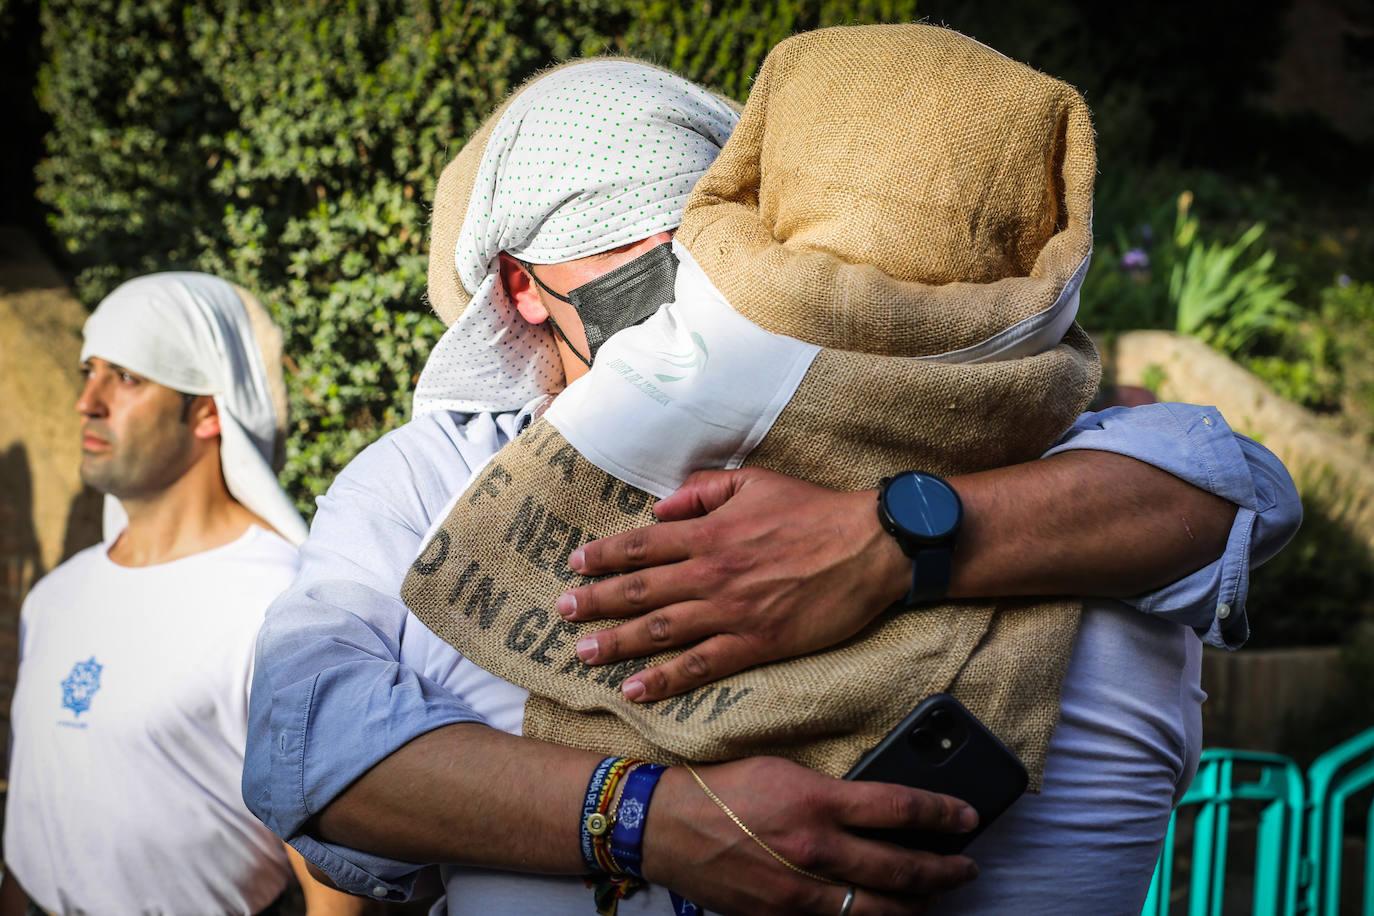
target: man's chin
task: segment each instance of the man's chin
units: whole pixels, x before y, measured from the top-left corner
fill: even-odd
[[[80,478],[85,486],[100,493],[109,494],[115,491],[118,487],[117,483],[108,472],[102,463],[92,462],[89,457],[82,460],[80,468]]]

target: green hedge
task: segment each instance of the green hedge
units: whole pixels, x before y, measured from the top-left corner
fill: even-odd
[[[158,269],[191,268],[219,273],[259,293],[286,331],[293,421],[284,480],[304,512],[353,453],[405,419],[415,378],[441,328],[424,303],[429,198],[438,172],[505,92],[542,66],[573,56],[604,51],[645,56],[742,100],[767,49],[792,32],[830,24],[929,18],[960,29],[1081,87],[1096,110],[1103,175],[1098,211],[1099,253],[1089,282],[1103,326],[1173,323],[1167,300],[1115,261],[1135,242],[1134,229],[1184,189],[1167,177],[1145,189],[1122,165],[1166,152],[1180,160],[1215,155],[1215,138],[1249,115],[1243,98],[1262,86],[1266,63],[1275,54],[1279,0],[1261,0],[1246,16],[1257,43],[1214,42],[1229,26],[1222,11],[1192,10],[1183,22],[1147,8],[1120,10],[1088,0],[1044,0],[1032,5],[958,0],[816,0],[759,5],[751,0],[352,0],[301,0],[291,4],[226,0],[4,0],[41,13],[40,105],[52,122],[38,174],[39,194],[83,300],[92,304],[125,278]],[[1334,389],[1293,374],[1287,362],[1275,369],[1330,400]],[[1254,212],[1243,222],[1292,227],[1280,214]],[[1172,216],[1161,212],[1154,223],[1158,240],[1168,237]],[[1199,193],[1199,201],[1239,199],[1227,184],[1224,193]],[[1299,288],[1292,298],[1316,308],[1317,292]],[[1349,265],[1315,264],[1328,279]],[[1207,81],[1221,67],[1229,79]]]
[[[424,304],[430,193],[442,167],[507,91],[543,65],[596,52],[630,53],[669,65],[741,99],[768,48],[793,31],[831,23],[913,19],[914,2],[872,0],[756,10],[754,3],[599,0],[416,2],[306,0],[292,4],[161,0],[67,0],[42,5],[43,64],[39,82],[39,101],[54,123],[37,176],[53,233],[69,259],[79,296],[92,305],[124,279],[158,269],[200,269],[223,275],[259,293],[285,331],[292,423],[283,480],[304,513],[356,451],[406,419],[415,378],[442,327]]]

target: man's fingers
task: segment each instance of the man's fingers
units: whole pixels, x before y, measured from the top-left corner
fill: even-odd
[[[894,844],[864,837],[846,831],[835,835],[826,842],[806,848],[784,850],[797,856],[796,864],[810,871],[866,889],[885,900],[888,896],[909,901],[948,891],[974,879],[979,871],[973,860],[964,855],[942,855],[928,851],[908,849]]]
[[[656,517],[662,522],[683,520],[699,517],[717,509],[733,497],[742,483],[748,479],[750,471],[700,470],[692,473],[676,491],[654,505],[653,510]]]
[[[863,887],[901,896],[919,896],[942,892],[960,886],[978,875],[974,860],[962,855],[947,856],[903,847],[849,833],[830,850],[834,862],[817,863],[823,873],[842,875]],[[960,833],[976,827],[977,817],[972,808],[957,798],[891,784],[853,782],[844,784],[837,801],[840,820],[851,828],[894,828]]]
[[[735,673],[753,664],[741,638],[730,634],[716,636],[688,649],[679,656],[636,673],[622,683],[622,691],[627,698],[636,702],[649,702],[681,694]]]
[[[977,812],[963,800],[947,795],[888,783],[857,781],[848,784],[855,790],[846,794],[845,807],[840,815],[847,825],[857,828],[926,830],[947,833],[965,833],[975,828],[978,822]]]
[[[978,870],[973,860],[963,855],[948,856],[919,850],[911,850],[888,843],[853,838],[851,846],[847,843],[833,871],[863,889],[908,900],[923,898],[952,890],[976,878]]]
[[[948,856],[924,851],[910,850],[891,844],[855,838],[853,851],[846,851],[846,858],[837,869],[861,886],[908,898],[928,896],[952,890],[977,877],[978,870],[973,860],[963,855]]]
[[[694,643],[719,631],[724,621],[714,619],[713,608],[705,602],[691,601],[659,609],[611,628],[587,634],[578,643],[578,657],[587,664],[599,664],[644,656]]]
[[[573,552],[569,558],[569,565],[574,571],[587,576],[599,576],[680,561],[690,555],[694,526],[690,520],[647,526],[587,543]]]
[[[588,634],[580,639],[576,647],[579,658],[586,664],[601,664],[648,655],[694,643],[721,630],[721,624],[710,619],[711,606],[703,602],[687,602],[657,611],[612,628]],[[679,656],[636,673],[621,683],[626,698],[639,702],[650,702],[686,692],[737,672],[756,662],[741,637],[723,633],[693,645]]]
[[[555,609],[565,620],[586,621],[631,616],[700,597],[700,583],[694,581],[685,568],[687,564],[670,564],[623,574],[569,590],[556,600]],[[698,628],[698,639],[712,631]],[[681,639],[671,645],[682,645]]]

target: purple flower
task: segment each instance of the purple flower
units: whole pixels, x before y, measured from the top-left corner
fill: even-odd
[[[1137,247],[1129,250],[1124,253],[1121,259],[1121,264],[1123,268],[1129,271],[1142,271],[1148,269],[1149,265],[1149,258],[1148,254],[1144,249]]]
[[[1351,277],[1347,274],[1340,274],[1337,279],[1337,283],[1341,288],[1348,287],[1351,283]]]

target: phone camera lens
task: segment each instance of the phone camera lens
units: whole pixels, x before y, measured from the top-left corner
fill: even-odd
[[[923,727],[913,729],[910,735],[911,744],[918,753],[924,755],[934,752],[937,745],[937,738],[932,731]]]

